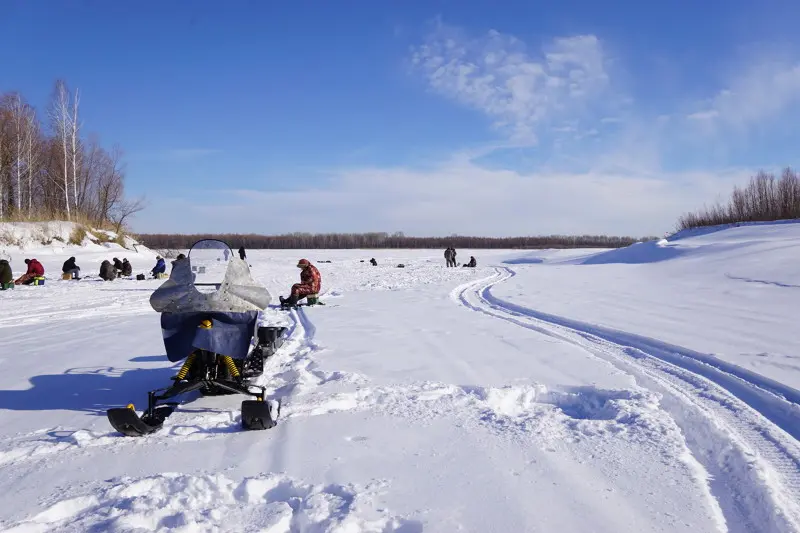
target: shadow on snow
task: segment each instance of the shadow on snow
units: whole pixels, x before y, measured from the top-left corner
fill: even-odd
[[[67,369],[63,374],[33,376],[30,380],[31,387],[25,390],[0,390],[0,409],[23,411],[52,410],[65,410],[89,412],[104,416],[107,408],[125,406],[129,402],[147,404],[147,391],[169,386],[176,369],[171,367],[152,368],[88,367]],[[159,361],[165,360],[165,356],[148,356],[134,359],[152,361],[157,357]]]

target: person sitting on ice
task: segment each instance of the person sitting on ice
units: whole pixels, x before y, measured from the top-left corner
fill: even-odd
[[[35,278],[40,277],[44,277],[44,268],[39,261],[35,259],[25,259],[24,261],[27,266],[27,272],[15,281],[15,285],[29,285],[33,283]]]
[[[76,265],[76,257],[71,257],[63,263],[62,270],[63,274],[71,275],[71,278],[76,280],[80,279],[80,267]]]
[[[5,290],[11,286],[13,287],[13,273],[10,265],[7,259],[0,259],[0,290]]]
[[[289,298],[278,296],[282,306],[291,306],[295,305],[302,299],[310,295],[319,293],[321,286],[321,275],[317,268],[306,259],[302,259],[298,262],[297,267],[302,269],[300,274],[301,282],[293,285],[291,291]]]
[[[101,264],[99,276],[106,281],[113,281],[116,277],[116,270],[112,264],[112,263],[105,259]]]
[[[477,266],[476,258],[475,260],[474,256],[470,256],[470,261],[466,264],[463,265],[463,267],[467,267],[474,268]]]
[[[377,262],[375,258],[371,258],[370,261],[370,262],[372,265],[373,266],[377,266]]]
[[[121,272],[122,276],[132,276],[132,265],[128,262],[127,258],[123,258]]]
[[[113,265],[116,272],[116,275],[119,276],[122,274],[122,263],[117,257],[113,258]]]
[[[160,256],[156,256],[157,262],[155,266],[151,271],[154,278],[157,278],[159,274],[162,274],[166,272],[166,265],[165,260]]]

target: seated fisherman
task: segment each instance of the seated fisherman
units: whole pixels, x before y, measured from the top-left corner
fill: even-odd
[[[310,295],[319,293],[321,286],[321,275],[317,268],[306,259],[302,259],[298,262],[297,267],[302,269],[300,274],[301,282],[293,285],[291,291],[289,298],[279,297],[281,304],[287,306],[291,306],[296,305],[298,301]]]
[[[165,260],[160,256],[156,256],[157,262],[155,266],[151,271],[154,278],[158,278],[158,274],[162,274],[166,272],[166,265]]]
[[[27,266],[27,272],[15,281],[16,286],[21,284],[28,285],[33,283],[35,278],[40,277],[44,277],[44,268],[39,261],[35,259],[25,259],[24,261]]]
[[[71,257],[63,263],[62,269],[62,273],[71,275],[72,279],[76,280],[80,279],[80,267],[76,265],[76,257]]]

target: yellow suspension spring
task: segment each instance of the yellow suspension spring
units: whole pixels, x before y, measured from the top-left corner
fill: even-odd
[[[228,356],[221,356],[222,360],[223,361],[232,377],[239,377],[239,372],[237,367],[232,357]]]
[[[183,380],[187,376],[193,362],[196,356],[193,351],[187,358],[177,375],[177,380]]]

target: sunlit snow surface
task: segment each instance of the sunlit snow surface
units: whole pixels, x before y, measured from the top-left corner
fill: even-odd
[[[0,292],[0,505],[1,531],[444,532],[458,531],[549,532],[773,532],[800,531],[800,340],[800,224],[737,227],[609,251],[459,251],[460,263],[475,254],[479,268],[445,268],[442,251],[247,251],[253,277],[276,297],[298,280],[297,258],[310,258],[323,274],[322,306],[288,313],[268,308],[263,322],[289,326],[287,341],[271,361],[262,380],[270,397],[284,400],[280,425],[268,431],[241,432],[238,397],[189,397],[158,433],[140,439],[120,437],[108,424],[104,409],[133,402],[142,410],[147,390],[168,385],[176,370],[164,357],[158,316],[147,300],[161,281],[48,280],[46,285]],[[11,251],[16,275],[24,257],[39,257],[53,278],[65,258],[75,254],[85,274],[95,274],[101,260],[126,252],[74,249]],[[154,253],[127,254],[136,274],[153,268]]]

